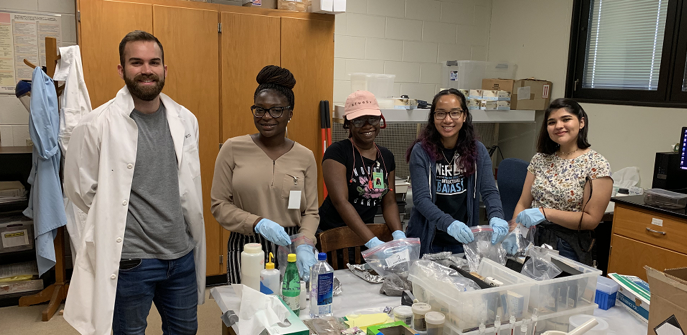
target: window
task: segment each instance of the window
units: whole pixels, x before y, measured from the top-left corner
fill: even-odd
[[[574,0],[566,96],[584,102],[683,107],[687,107],[687,7],[686,0]]]

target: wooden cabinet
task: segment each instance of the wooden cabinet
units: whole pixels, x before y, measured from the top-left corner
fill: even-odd
[[[116,71],[119,60],[118,47],[121,40],[128,32],[138,29],[153,33],[163,44],[168,74],[163,92],[195,114],[199,121],[200,133],[200,152],[207,248],[207,275],[218,275],[226,273],[226,243],[230,234],[215,221],[210,211],[210,194],[215,162],[220,143],[231,137],[257,132],[250,111],[257,83],[255,79],[260,69],[267,65],[279,65],[292,71],[296,78],[294,120],[289,125],[288,136],[313,151],[318,163],[321,159],[322,146],[320,137],[319,100],[333,100],[334,16],[291,12],[280,10],[243,7],[175,0],[78,0],[77,4],[81,17],[78,29],[86,82],[94,109],[112,98],[125,84]],[[322,202],[322,178],[319,170],[319,195]]]
[[[687,255],[684,241],[687,239],[687,219],[682,218],[662,213],[645,208],[641,208],[621,203],[616,203],[614,212],[613,227],[613,233],[611,239],[611,252],[608,269],[609,274],[613,272],[628,275],[634,275],[647,281],[645,265],[662,271],[667,268],[687,267]],[[655,224],[660,222],[662,226],[652,224],[652,220]]]

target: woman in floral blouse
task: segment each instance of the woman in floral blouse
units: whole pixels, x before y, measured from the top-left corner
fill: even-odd
[[[555,99],[546,111],[537,146],[537,153],[531,160],[521,196],[514,212],[516,222],[528,228],[537,224],[535,243],[539,245],[546,243],[557,249],[562,256],[591,265],[592,261],[591,249],[594,243],[593,231],[600,222],[611,197],[613,181],[610,176],[611,172],[610,164],[602,155],[591,149],[587,139],[589,120],[587,115],[578,103],[570,99]]]

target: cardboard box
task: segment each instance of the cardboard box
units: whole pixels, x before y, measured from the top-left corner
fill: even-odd
[[[639,320],[646,323],[648,322],[650,309],[651,293],[648,288],[648,284],[637,277],[633,276],[620,275],[616,273],[611,273],[607,276],[619,284],[619,288],[616,299],[616,305],[624,307],[629,313]]]
[[[483,89],[482,92],[482,96],[483,100],[491,100],[495,101],[498,100],[498,90],[487,90]]]
[[[648,328],[649,334],[654,334],[669,333],[667,329],[674,330],[681,325],[683,333],[687,331],[687,291],[687,268],[666,269],[663,273],[648,266],[645,266],[649,284],[651,288],[651,312],[649,317]],[[661,332],[654,331],[657,327],[661,329]],[[678,332],[669,332],[672,333],[680,333]]]
[[[511,109],[516,110],[543,110],[547,109],[550,103],[550,95],[552,84],[550,81],[533,79],[523,79],[514,81],[511,97]]]
[[[511,79],[482,79],[482,89],[489,90],[500,90],[508,92],[513,94],[513,87],[515,80]]]
[[[468,98],[467,104],[468,110],[476,110],[480,109],[481,101],[480,99],[474,99],[470,98],[469,100]]]
[[[473,99],[482,99],[482,90],[480,89],[470,89],[468,98]]]
[[[277,5],[278,9],[283,10],[288,10],[300,12],[308,12],[310,9],[311,0],[277,0]]]
[[[0,282],[0,297],[11,294],[42,290],[44,287],[43,283],[43,279],[34,279],[30,280],[12,281],[4,282]]]
[[[4,253],[27,250],[31,250],[34,245],[34,229],[33,220],[21,215],[2,218],[0,218],[0,254]]]
[[[383,325],[371,326],[367,328],[367,335],[377,335],[380,333],[384,335],[413,335],[417,334],[417,333],[405,325],[404,321],[396,321],[396,322],[384,324]]]
[[[277,7],[277,0],[254,0],[247,3],[243,4],[243,6],[248,7],[258,7],[270,9],[276,9]]]

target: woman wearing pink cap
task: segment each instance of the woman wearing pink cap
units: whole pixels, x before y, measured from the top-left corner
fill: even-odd
[[[406,238],[402,228],[395,196],[395,162],[393,154],[387,149],[375,144],[375,139],[379,132],[382,115],[374,95],[366,91],[357,91],[348,96],[345,106],[344,128],[349,130],[349,138],[332,144],[325,152],[322,163],[324,180],[329,194],[319,209],[320,217],[319,229],[326,230],[347,225],[366,242],[365,247],[372,248],[383,243],[365,224],[372,223],[378,207],[382,207],[384,219],[392,233],[394,239]]]

